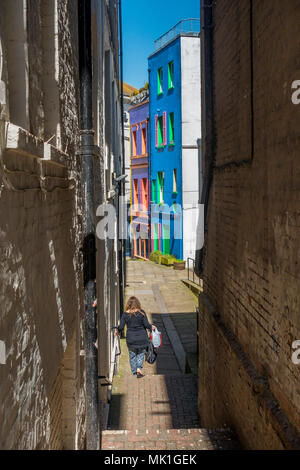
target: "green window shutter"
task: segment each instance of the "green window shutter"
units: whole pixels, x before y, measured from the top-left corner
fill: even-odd
[[[175,193],[176,192],[177,194],[177,169],[174,169],[173,172],[173,193]]]
[[[158,119],[158,146],[164,145],[163,144],[163,119],[164,118],[160,117]]]
[[[168,89],[170,89],[174,88],[174,63],[173,61],[168,64]]]
[[[158,69],[157,75],[157,79],[158,87],[157,92],[158,94],[162,94],[163,92],[163,71],[162,67]]]
[[[170,225],[168,224],[163,224],[162,230],[163,246],[163,250],[162,250],[164,254],[170,254]]]
[[[160,185],[161,187],[160,173],[158,173],[157,182],[157,203],[159,204],[161,202],[160,199]]]
[[[174,143],[175,139],[174,126],[174,113],[172,112],[173,113],[169,113],[169,141],[170,143]]]
[[[160,94],[160,90],[161,86],[160,81],[160,69],[158,69],[157,76],[157,93]]]
[[[155,204],[157,199],[156,188],[156,180],[152,180],[152,200]]]
[[[158,172],[157,183],[158,183],[157,188],[157,203],[159,204],[163,202],[164,200],[164,172]]]

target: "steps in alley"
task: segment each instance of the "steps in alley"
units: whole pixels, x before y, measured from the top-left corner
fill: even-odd
[[[239,446],[233,434],[228,429],[210,430],[197,428],[193,429],[148,430],[134,430],[104,431],[102,435],[102,450],[187,450],[191,451],[196,450],[238,450]]]
[[[128,286],[126,290],[126,297],[133,295],[138,297],[151,323],[157,326],[163,337],[163,344],[158,353],[157,361],[152,365],[144,363],[145,378],[138,379],[131,374],[127,347],[125,341],[121,339],[121,352],[118,372],[114,378],[107,427],[102,433],[102,450],[192,450],[239,449],[236,439],[228,429],[207,430],[201,428],[198,415],[197,320],[195,310],[197,306],[197,297],[182,283],[182,279],[187,277],[187,273],[176,271],[151,262],[129,261],[127,265]]]
[[[124,377],[124,385],[120,390],[115,390],[112,400],[108,425],[108,429],[102,432],[102,450],[220,450],[224,449],[229,450],[238,449],[238,443],[229,429],[209,430],[200,428],[197,410],[197,380],[192,374],[183,374],[177,373],[168,375],[148,375],[141,379],[131,376]]]

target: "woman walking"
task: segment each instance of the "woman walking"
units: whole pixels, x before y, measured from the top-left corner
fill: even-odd
[[[139,378],[145,377],[142,373],[144,359],[148,344],[147,328],[150,331],[155,329],[155,326],[149,323],[146,314],[142,309],[139,300],[133,296],[128,299],[125,311],[122,316],[118,330],[117,335],[121,332],[126,324],[127,326],[127,333],[126,340],[129,351],[130,364],[132,373]]]

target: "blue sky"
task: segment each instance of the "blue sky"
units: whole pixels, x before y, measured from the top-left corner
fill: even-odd
[[[124,54],[123,58],[124,64],[124,81],[129,84],[137,88],[141,88],[148,81],[147,62],[147,58],[154,50],[154,41],[160,36],[173,27],[176,23],[182,19],[200,17],[200,0],[153,0],[147,1],[139,0],[122,0],[122,6],[123,44]]]

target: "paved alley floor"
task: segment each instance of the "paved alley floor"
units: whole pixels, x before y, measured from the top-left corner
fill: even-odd
[[[176,271],[149,261],[131,260],[127,262],[127,278],[126,299],[132,295],[138,296],[151,324],[155,324],[162,333],[163,345],[158,351],[158,358],[154,365],[144,364],[145,377],[139,380],[131,374],[126,340],[122,339],[119,371],[114,380],[107,430],[102,434],[102,449],[196,449],[209,449],[234,448],[235,444],[230,433],[226,430],[207,431],[199,428],[199,422],[197,410],[197,322],[196,315],[197,297],[181,282],[188,277],[186,271]]]

